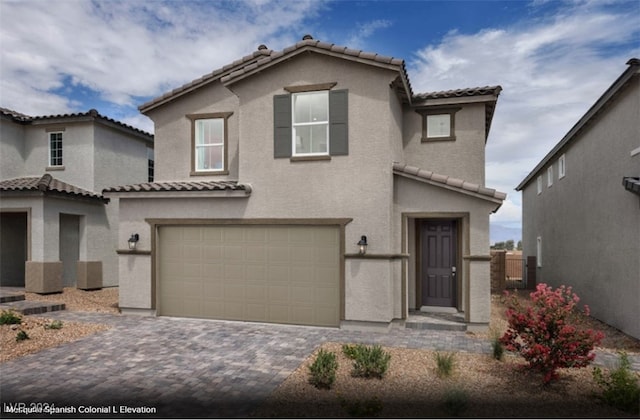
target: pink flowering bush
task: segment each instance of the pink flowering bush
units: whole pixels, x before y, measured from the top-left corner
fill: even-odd
[[[558,377],[557,368],[586,367],[595,357],[591,350],[604,338],[602,332],[590,330],[580,330],[572,323],[577,315],[576,306],[580,300],[570,287],[561,286],[555,290],[543,283],[537,285],[536,291],[531,293],[531,305],[524,307],[515,295],[506,293],[508,329],[500,340],[507,350],[520,353],[528,363],[528,368],[539,371],[544,375],[543,381],[546,385]],[[589,316],[589,308],[585,304],[583,314]]]

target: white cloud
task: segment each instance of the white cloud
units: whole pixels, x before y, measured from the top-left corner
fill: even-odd
[[[390,20],[382,19],[378,19],[365,23],[358,23],[354,32],[350,36],[346,42],[345,45],[355,49],[359,48],[363,48],[366,43],[367,38],[371,37],[378,30],[387,28],[392,26],[393,24]]]
[[[555,14],[530,18],[507,27],[486,29],[474,34],[464,34],[454,31],[446,35],[438,45],[429,45],[418,51],[408,68],[415,92],[421,92],[490,85],[500,85],[504,88],[499,99],[487,146],[486,185],[509,194],[509,198],[498,213],[492,217],[492,222],[518,222],[521,218],[520,193],[513,190],[626,68],[626,60],[639,54],[640,16],[618,8],[611,8],[605,3],[574,2],[570,3],[553,3],[557,7]],[[637,11],[637,4],[627,3],[631,9]]]

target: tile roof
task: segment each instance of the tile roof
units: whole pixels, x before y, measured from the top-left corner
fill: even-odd
[[[625,189],[636,194],[640,195],[640,178],[636,177],[624,177],[623,180],[623,185]]]
[[[484,87],[480,87],[460,89],[425,93],[421,93],[414,95],[414,98],[421,100],[430,99],[455,98],[488,95],[497,95],[501,92],[502,88],[501,86],[486,86]]]
[[[404,60],[397,58],[380,55],[372,52],[367,52],[316,40],[306,34],[301,41],[280,51],[273,51],[262,44],[255,52],[214,71],[148,102],[140,106],[139,110],[143,113],[209,83],[219,80],[224,84],[229,84],[239,80],[274,64],[290,58],[304,51],[313,51],[388,68],[393,68],[399,70],[399,77],[402,81],[401,85],[407,91],[407,98],[413,96],[405,66]]]
[[[100,195],[54,178],[49,174],[45,174],[41,177],[28,177],[9,179],[0,181],[0,192],[34,192],[39,191],[46,195],[55,194],[65,195],[73,197],[99,200],[108,203],[109,199]]]
[[[497,203],[501,203],[507,196],[506,194],[480,185],[444,175],[439,174],[413,166],[405,165],[394,161],[393,168],[394,173],[425,181],[434,185],[438,185],[470,195],[479,196]]]
[[[238,183],[237,181],[173,181],[171,182],[156,182],[110,187],[103,190],[103,193],[111,193],[116,192],[121,193],[144,192],[161,192],[184,191],[188,191],[192,192],[199,191],[245,191],[247,194],[251,192],[251,187],[247,184]]]
[[[99,119],[116,125],[127,130],[131,131],[149,138],[149,140],[153,140],[153,134],[144,131],[100,114],[97,110],[93,109],[83,113],[73,113],[38,116],[31,116],[24,114],[5,108],[0,107],[0,114],[9,117],[16,122],[23,124],[29,124],[33,122],[51,120],[68,120],[82,118],[86,118]]]

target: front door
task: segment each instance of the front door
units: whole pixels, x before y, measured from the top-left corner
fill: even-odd
[[[456,220],[426,220],[421,223],[420,231],[421,245],[421,297],[423,306],[432,306],[455,307],[456,303],[457,226]]]

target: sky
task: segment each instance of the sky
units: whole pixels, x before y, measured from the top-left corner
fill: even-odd
[[[0,106],[32,116],[84,112],[95,107],[101,114],[152,133],[153,122],[138,112],[137,106],[255,51],[261,43],[276,51],[300,41],[305,34],[330,43],[404,59],[414,93],[497,85],[502,87],[486,149],[486,186],[509,194],[499,211],[491,216],[491,241],[521,238],[521,194],[514,189],[627,67],[625,63],[631,58],[640,58],[640,0],[428,1],[328,1],[317,0],[177,1],[0,0]]]

